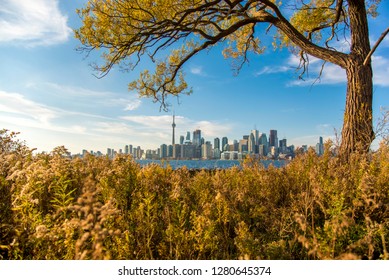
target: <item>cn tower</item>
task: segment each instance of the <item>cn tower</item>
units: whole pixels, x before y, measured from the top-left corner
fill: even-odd
[[[175,143],[175,126],[176,128],[175,120],[175,116],[173,112],[173,121],[172,126],[173,130],[172,135],[172,144],[174,147]]]

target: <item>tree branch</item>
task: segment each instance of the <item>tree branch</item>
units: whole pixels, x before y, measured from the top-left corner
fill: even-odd
[[[269,0],[261,1],[273,10],[277,17],[272,20],[273,21],[268,21],[285,33],[288,38],[295,44],[305,52],[320,59],[328,61],[341,67],[345,68],[347,64],[347,54],[332,50],[321,47],[313,43],[297,30],[283,15],[276,5]]]
[[[366,57],[363,63],[364,67],[365,66],[370,62],[370,59],[373,54],[377,48],[384,38],[389,32],[389,26],[381,35],[377,41],[374,46],[370,51]]]

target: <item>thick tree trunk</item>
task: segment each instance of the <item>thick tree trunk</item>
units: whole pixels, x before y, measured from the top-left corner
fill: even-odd
[[[341,153],[347,155],[354,151],[359,150],[367,153],[374,138],[372,119],[372,103],[373,93],[372,70],[370,62],[366,65],[362,65],[370,50],[370,46],[367,17],[366,9],[364,0],[349,0],[349,12],[351,36],[351,52],[349,56],[346,68],[347,76],[347,93],[342,134]]]
[[[372,119],[372,99],[373,95],[372,70],[370,66],[371,65],[363,66],[363,61],[352,61],[346,70],[347,74],[347,93],[342,134],[342,140],[340,149],[342,154],[348,155],[352,152],[358,150],[362,152],[367,152],[374,138]]]

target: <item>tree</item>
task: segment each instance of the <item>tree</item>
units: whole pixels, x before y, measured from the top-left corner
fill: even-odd
[[[104,77],[117,63],[128,69],[134,69],[141,59],[148,56],[155,65],[155,72],[151,73],[147,70],[141,73],[139,78],[129,84],[129,89],[138,91],[141,96],[151,97],[165,106],[165,99],[168,94],[176,96],[182,93],[192,93],[184,79],[183,65],[198,53],[219,44],[223,44],[224,48],[223,54],[236,62],[235,66],[238,71],[246,61],[249,53],[261,54],[264,50],[260,40],[261,36],[273,36],[275,46],[281,47],[285,46],[300,56],[302,75],[309,65],[309,55],[327,62],[338,65],[347,72],[347,94],[342,133],[341,152],[347,155],[359,147],[364,151],[368,151],[374,136],[372,118],[372,103],[373,91],[371,56],[378,44],[371,50],[369,38],[368,18],[377,16],[376,8],[380,0],[301,0],[287,1],[286,5],[274,0],[247,0],[243,1],[231,0],[89,0],[84,8],[77,10],[83,22],[83,26],[74,32],[82,44],[81,49],[89,52],[98,49],[102,50],[104,63],[95,67]],[[337,50],[331,43],[336,42],[341,36],[350,41],[350,48],[347,53]],[[383,33],[382,38],[388,33],[389,29]]]

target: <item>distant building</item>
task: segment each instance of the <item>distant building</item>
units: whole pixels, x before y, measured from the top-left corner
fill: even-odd
[[[194,131],[193,134],[193,145],[197,146],[201,146],[201,130],[198,129]]]
[[[228,145],[228,138],[227,137],[223,137],[222,139],[222,143],[221,150],[223,151],[225,151],[229,148],[226,149],[227,146],[225,145]]]
[[[279,152],[283,154],[286,154],[288,152],[287,147],[287,140],[285,139],[283,139],[279,141]]]
[[[271,145],[270,150],[271,157],[276,158],[278,155],[278,149],[274,146],[272,146]]]
[[[205,159],[211,159],[213,158],[212,145],[208,140],[207,142],[202,145],[202,158]]]
[[[258,153],[259,135],[259,131],[255,129],[253,130],[251,130],[251,132],[249,136],[248,147],[248,152],[252,154],[256,154]]]
[[[249,154],[255,155],[262,158],[267,157],[277,158],[281,157],[286,158],[294,158],[294,145],[288,146],[286,138],[278,141],[277,130],[272,129],[268,139],[265,133],[261,133],[256,129],[251,130],[249,135],[243,135],[243,139],[233,141],[229,144],[227,137],[218,138],[214,138],[213,142],[207,141],[201,136],[201,130],[197,129],[193,132],[193,136],[191,140],[191,134],[188,130],[185,137],[180,135],[179,144],[175,144],[175,116],[173,113],[172,130],[172,145],[162,144],[157,150],[142,150],[140,146],[134,149],[132,145],[126,145],[117,152],[111,148],[107,148],[107,157],[114,158],[119,153],[129,154],[135,159],[145,158],[150,159],[163,159],[167,158],[172,159],[240,159],[245,157]],[[320,155],[324,153],[323,137],[319,137],[319,141],[314,148],[317,154]],[[79,156],[85,155],[88,153],[85,149]],[[303,146],[302,149],[307,150],[307,146]],[[92,155],[99,154],[91,151]]]
[[[146,159],[151,159],[149,160],[154,159],[156,158],[153,158],[155,153],[155,151],[148,149],[147,151],[146,149],[145,158]]]
[[[173,113],[173,117],[172,130],[172,144],[174,147],[175,143],[175,126],[176,128],[175,120],[175,116]]]
[[[188,130],[186,136],[186,141],[190,142],[190,133]]]
[[[96,156],[100,157],[103,156],[103,153],[99,151],[97,151],[96,154]]]
[[[242,153],[240,153],[236,151],[226,151],[221,154],[221,159],[224,160],[242,160],[243,158],[243,157]]]
[[[169,145],[168,148],[168,155],[166,155],[170,158],[174,157],[173,156],[173,145]]]
[[[201,147],[202,143],[201,130],[198,129],[193,132],[193,136],[192,143],[195,147],[195,153],[194,158],[200,159],[201,157]]]
[[[192,144],[181,145],[181,158],[186,159],[191,159],[195,158],[195,156],[196,146]]]
[[[180,159],[181,157],[181,146],[183,146],[179,144],[175,144],[174,146],[173,144],[173,153],[172,157],[175,159]]]
[[[255,154],[256,147],[255,146],[255,136],[252,134],[249,135],[248,146],[248,153],[251,154]]]
[[[257,152],[263,156],[266,156],[268,152],[268,143],[266,133],[261,133],[260,137],[259,135],[258,150],[261,144],[263,146],[262,149],[263,154],[262,155],[259,151]]]
[[[136,157],[137,159],[141,159],[144,153],[144,149],[143,151],[139,145],[136,149]]]
[[[220,159],[223,160],[229,160],[230,158],[230,152],[225,151],[221,153],[221,155]]]
[[[248,140],[246,139],[241,139],[239,142],[239,152],[242,153],[247,153],[248,151]]]
[[[233,151],[234,151],[238,152],[239,150],[239,142],[236,140],[234,140],[233,143]]]
[[[220,139],[218,138],[214,138],[214,149],[219,149],[220,151]]]
[[[167,158],[168,156],[168,146],[166,144],[162,144],[160,147],[160,158],[163,159]]]
[[[269,141],[269,146],[272,147],[272,146],[276,148],[278,148],[278,143],[277,130],[270,130]]]
[[[228,149],[225,150],[227,151],[234,152],[234,151],[238,152],[239,145],[237,141],[235,139],[233,143],[228,145]]]
[[[319,156],[324,154],[324,148],[323,139],[320,135],[319,139],[319,143],[316,144],[316,146],[315,150],[317,155],[319,155]]]
[[[259,148],[258,154],[263,157],[267,155],[267,150],[266,145],[261,144],[260,143]]]
[[[221,157],[221,151],[218,147],[217,149],[213,149],[213,158],[216,159],[220,159]]]

